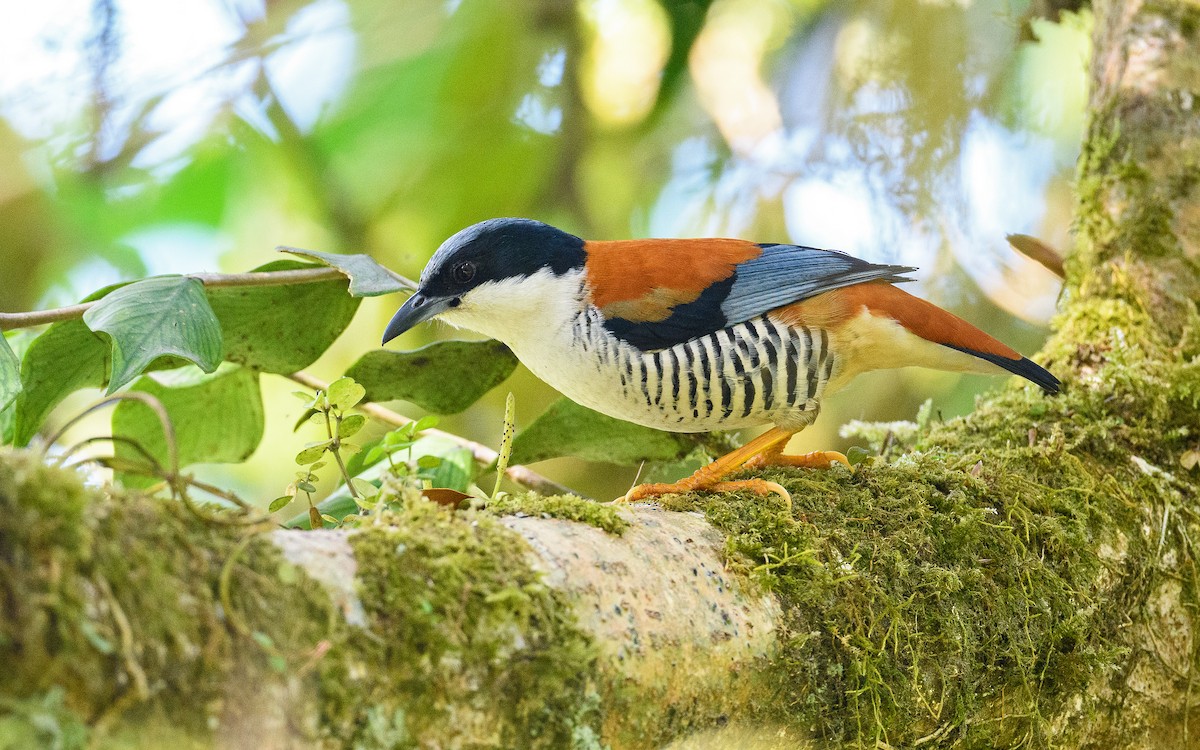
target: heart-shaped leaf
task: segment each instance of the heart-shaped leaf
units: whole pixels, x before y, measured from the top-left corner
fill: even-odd
[[[368,255],[362,254],[335,254],[318,252],[291,247],[281,246],[278,251],[313,259],[343,272],[349,279],[349,293],[355,297],[371,297],[406,290],[411,291],[416,289],[416,285],[385,268]]]
[[[333,440],[326,440],[306,445],[295,457],[296,464],[305,465],[316,463],[323,456],[325,452],[332,444]]]
[[[198,463],[235,463],[245,460],[257,447],[262,438],[264,427],[264,415],[257,372],[225,363],[214,374],[201,374],[190,368],[176,370],[144,376],[134,384],[133,390],[146,392],[159,400],[165,408],[175,430],[180,466]],[[169,467],[168,451],[159,420],[147,405],[134,401],[122,401],[112,413],[112,434],[134,441],[143,447],[164,467]],[[114,449],[117,456],[132,462],[144,462],[142,455],[125,442],[117,442]],[[153,481],[138,477],[124,477],[125,484],[143,485]]]
[[[20,368],[20,361],[10,346],[6,338],[0,333],[0,411],[5,410],[16,398],[21,389]]]
[[[527,428],[519,433],[514,440],[511,461],[515,464],[523,464],[563,456],[575,456],[589,460],[631,465],[646,461],[667,461],[682,458],[695,448],[696,440],[684,434],[665,432],[614,419],[577,404],[566,398],[561,398],[553,404]]]
[[[84,313],[83,322],[94,332],[108,334],[111,340],[111,367],[107,393],[112,393],[130,382],[161,356],[175,356],[191,361],[207,373],[213,372],[222,360],[222,336],[221,327],[205,295],[203,284],[197,279],[180,276],[148,278],[112,291]]]
[[[365,387],[368,401],[405,400],[438,414],[452,414],[464,410],[509,376],[519,362],[508,347],[497,341],[443,341],[412,351],[375,350],[367,353],[351,366],[346,374]]]
[[[350,409],[357,405],[363,398],[365,394],[365,389],[351,378],[343,377],[332,382],[327,389],[327,397],[330,404],[340,410]]]

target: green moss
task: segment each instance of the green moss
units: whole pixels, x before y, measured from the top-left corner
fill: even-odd
[[[1010,387],[978,405],[970,417],[919,427],[910,452],[889,462],[875,457],[854,472],[773,470],[758,474],[787,486],[795,503],[789,514],[779,502],[748,494],[669,497],[671,508],[700,510],[727,535],[728,565],[779,597],[785,612],[780,705],[772,708],[823,739],[861,747],[910,746],[927,737],[966,748],[1068,744],[1077,725],[1054,724],[1078,694],[1128,668],[1131,653],[1123,637],[1130,613],[1142,611],[1149,593],[1169,575],[1181,580],[1183,608],[1200,606],[1200,578],[1191,541],[1200,537],[1200,487],[1180,477],[1179,458],[1200,439],[1200,356],[1192,328],[1173,342],[1164,337],[1134,292],[1078,302],[1060,322],[1065,332],[1048,348],[1057,372],[1064,375],[1064,395],[1049,398],[1031,386]],[[1165,557],[1178,561],[1170,572],[1155,562]]]
[[[524,514],[537,517],[546,517],[574,521],[590,525],[615,535],[620,535],[629,526],[629,522],[619,514],[618,510],[612,505],[602,504],[572,495],[562,495],[542,496],[533,492],[514,495],[507,495],[487,503],[487,510],[498,515],[509,515]]]
[[[115,490],[86,488],[76,473],[46,465],[38,452],[0,450],[0,599],[6,603],[0,621],[0,661],[14,666],[0,685],[0,703],[27,702],[37,696],[62,694],[64,707],[101,732],[92,741],[104,745],[105,728],[118,726],[124,712],[153,705],[179,733],[206,737],[223,716],[222,705],[232,673],[272,672],[270,664],[286,673],[303,663],[332,620],[328,598],[300,574],[287,583],[278,580],[279,555],[271,543],[251,543],[235,557],[244,528],[205,523],[188,514],[179,503]],[[220,605],[218,580],[228,565],[230,610]]]
[[[450,744],[466,747],[599,748],[600,699],[592,679],[597,654],[590,639],[576,626],[570,605],[561,594],[545,586],[527,561],[528,548],[522,539],[485,512],[453,512],[423,500],[385,517],[385,526],[362,531],[350,537],[359,566],[360,589],[369,624],[367,632],[352,635],[345,652],[354,656],[322,667],[323,723],[330,735],[356,747],[417,747],[417,739],[432,729]]]

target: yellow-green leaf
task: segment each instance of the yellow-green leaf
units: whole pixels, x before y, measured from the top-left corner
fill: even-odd
[[[307,445],[295,457],[296,464],[305,465],[314,463],[320,460],[320,459],[332,443],[331,439]]]
[[[343,410],[353,408],[362,400],[366,392],[364,387],[351,378],[343,376],[330,384],[326,391],[329,403],[336,408]]]
[[[351,414],[341,420],[338,430],[339,438],[345,439],[350,437],[357,433],[366,423],[366,417],[360,414]]]

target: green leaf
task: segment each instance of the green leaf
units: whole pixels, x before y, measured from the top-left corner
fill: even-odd
[[[4,411],[16,398],[21,389],[20,368],[20,361],[10,346],[5,336],[0,332],[0,411]]]
[[[320,519],[323,514],[331,516],[337,519],[341,519],[348,515],[357,513],[359,506],[347,492],[343,491],[329,497],[316,506],[303,513],[295,515],[282,525],[287,528],[298,528],[309,529],[313,528],[314,519]]]
[[[285,495],[277,498],[271,502],[268,508],[268,512],[273,513],[278,511],[284,508],[295,500],[294,496],[290,495]]]
[[[343,376],[330,384],[326,390],[329,403],[336,408],[343,410],[352,408],[360,402],[365,394],[365,389],[351,378]]]
[[[386,452],[386,448],[381,441],[374,441],[364,446],[364,450],[357,454],[347,461],[347,470],[352,475],[359,473],[362,469],[368,466],[373,465],[383,458]]]
[[[83,322],[94,332],[110,335],[112,354],[108,393],[112,393],[130,382],[161,356],[176,356],[191,361],[207,373],[213,372],[221,362],[222,346],[221,327],[205,295],[203,284],[197,279],[179,276],[148,278],[120,288],[107,295],[84,313]]]
[[[300,465],[312,464],[319,461],[325,452],[332,444],[332,440],[326,440],[321,442],[311,443],[305,446],[295,457],[295,462]]]
[[[434,487],[452,489],[464,492],[468,490],[476,472],[476,465],[473,454],[469,449],[454,447],[440,450],[436,455],[441,459],[439,464],[427,475]]]
[[[213,374],[200,374],[190,368],[157,373],[139,378],[132,390],[145,392],[157,398],[164,406],[175,430],[180,466],[198,463],[235,463],[243,461],[253,453],[263,437],[264,416],[257,372],[225,363]],[[137,442],[165,467],[169,467],[168,449],[159,420],[147,405],[135,401],[122,401],[112,412],[112,434]],[[114,449],[116,457],[132,462],[144,461],[141,454],[124,442],[117,442]],[[127,476],[122,479],[126,485],[144,486],[154,482],[151,478]]]
[[[517,359],[505,345],[496,341],[445,341],[412,351],[402,352],[380,350],[370,351],[350,367],[346,374],[365,387],[367,400],[380,401],[403,399],[438,414],[453,414],[465,409],[509,376],[517,364]]]
[[[326,351],[349,324],[361,301],[347,294],[345,280],[332,280],[295,285],[255,287],[222,287],[208,290],[209,301],[224,333],[224,358],[260,371],[278,374],[290,374],[309,366]],[[260,272],[312,268],[312,265],[288,260],[281,260],[253,269]]]
[[[561,456],[575,456],[589,460],[631,465],[646,461],[665,461],[679,459],[695,448],[695,441],[686,435],[660,431],[611,418],[575,403],[566,398],[561,398],[553,404],[528,427],[517,435],[514,441],[511,461],[516,464],[524,464]]]
[[[360,414],[353,414],[343,418],[338,428],[338,436],[343,439],[351,437],[359,431],[366,423],[366,417]]]
[[[331,254],[284,246],[280,246],[277,250],[295,255],[310,258],[341,271],[349,278],[349,293],[355,297],[371,297],[401,291],[414,291],[416,286],[385,268],[368,255],[362,254]]]
[[[371,498],[378,494],[380,489],[378,485],[359,477],[352,477],[351,484],[362,498]]]
[[[80,320],[70,320],[53,324],[33,340],[24,356],[21,367],[22,389],[17,398],[15,407],[13,443],[19,446],[26,445],[37,432],[54,407],[76,390],[89,387],[99,388],[105,384],[109,347],[103,339],[95,334]]]
[[[693,45],[704,26],[708,9],[714,0],[660,0],[669,20],[671,35],[670,53],[662,69],[657,97],[650,121],[654,122],[664,113],[674,100],[681,81],[686,79],[689,55]]]
[[[853,446],[848,449],[846,455],[848,460],[852,466],[857,466],[872,457],[873,454],[860,446]]]
[[[442,460],[434,470],[422,474],[429,479],[434,487],[453,489],[463,492],[468,490],[475,476],[477,466],[471,451],[441,437],[430,437],[419,441],[414,447],[414,454],[419,459],[424,456],[437,456]],[[319,512],[340,519],[349,514],[356,513],[358,506],[343,485],[317,505]],[[363,474],[362,481],[373,481],[389,468],[385,465],[360,465],[356,472],[352,458],[348,463],[348,469],[353,475],[359,471]],[[310,528],[311,519],[307,513],[301,513],[285,522],[283,526],[291,528]]]

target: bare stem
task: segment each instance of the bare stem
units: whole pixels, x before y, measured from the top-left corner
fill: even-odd
[[[511,480],[524,487],[545,494],[579,494],[526,467],[517,465],[508,467],[505,473]],[[445,439],[471,451],[476,461],[485,466],[489,466],[497,461],[499,454],[486,446],[450,433],[431,428],[423,431],[427,435]],[[399,427],[415,421],[374,402],[360,403],[356,408],[385,423]],[[285,377],[308,388],[318,390],[327,388],[329,384],[302,370]]]
[[[226,274],[210,273],[188,274],[210,288],[279,286],[309,283],[347,278],[342,271],[331,267]],[[81,318],[85,311],[97,303],[93,301],[49,310],[15,313],[0,313],[0,331],[30,327]],[[393,273],[397,280],[416,289],[416,284],[410,280]]]
[[[341,415],[335,416],[336,430],[330,421],[330,415],[333,408],[331,404],[325,411],[325,420],[328,433],[331,441],[330,450],[334,457],[349,493],[356,502],[360,499],[360,495],[353,485],[346,465],[340,453],[341,442],[340,435],[340,430],[342,419]]]

